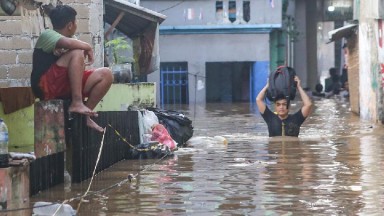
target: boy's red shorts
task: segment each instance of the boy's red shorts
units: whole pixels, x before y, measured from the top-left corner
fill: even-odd
[[[55,99],[71,99],[71,92],[69,78],[67,68],[56,65],[58,64],[53,64],[48,70],[40,79],[39,86],[42,91],[44,95],[44,100]],[[93,70],[85,70],[83,74],[82,85],[83,90],[88,77],[92,74]],[[83,98],[90,96],[83,91]]]

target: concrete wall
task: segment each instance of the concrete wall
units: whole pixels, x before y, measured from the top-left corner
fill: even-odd
[[[303,87],[309,87],[313,90],[318,81],[318,67],[317,63],[318,59],[317,54],[318,47],[317,46],[317,17],[315,16],[316,12],[316,4],[313,2],[309,2],[305,0],[296,0],[295,11],[295,19],[298,31],[300,33],[296,43],[294,43],[294,65],[292,65],[296,70],[298,75],[301,79]]]
[[[206,84],[205,80],[206,66],[206,62],[242,62],[269,61],[270,57],[269,35],[268,31],[257,33],[241,32],[244,30],[231,31],[232,25],[234,29],[242,25],[249,27],[260,25],[269,25],[280,26],[282,21],[282,12],[281,14],[282,1],[274,1],[273,7],[269,1],[261,0],[254,0],[250,1],[250,20],[246,23],[241,17],[243,6],[243,0],[236,0],[237,19],[234,23],[228,22],[228,0],[223,1],[224,6],[223,13],[216,13],[216,0],[194,0],[179,2],[169,1],[141,0],[141,6],[161,13],[167,16],[167,19],[161,24],[160,29],[168,29],[174,26],[178,27],[182,26],[187,31],[189,27],[194,28],[194,33],[190,34],[186,33],[178,34],[162,34],[160,30],[160,54],[161,62],[187,62],[189,75],[189,99],[190,103],[194,102],[203,103],[206,101]],[[225,26],[226,30],[219,33],[207,33],[205,31],[218,26]],[[148,81],[157,82],[160,80],[160,73],[156,72],[148,75]],[[157,98],[160,99],[160,84],[157,87]]]
[[[33,151],[34,139],[34,105],[19,110],[15,112],[7,114],[4,114],[4,111],[2,103],[0,103],[0,118],[2,118],[7,125],[9,133],[9,151],[16,151],[29,152]],[[14,149],[17,148],[17,150]]]
[[[140,4],[144,7],[161,13],[167,16],[167,18],[162,24],[162,26],[187,25],[203,25],[222,24],[222,16],[218,16],[216,13],[216,0],[192,0],[180,2],[176,1],[141,0]],[[246,24],[280,24],[282,19],[281,14],[281,1],[274,1],[274,7],[271,6],[268,0],[251,0],[250,9],[251,14],[250,21]],[[236,0],[236,8],[238,12],[242,11],[243,0]],[[223,0],[224,4],[224,12],[228,12],[228,0]]]
[[[359,56],[360,74],[359,78],[360,104],[360,117],[365,120],[378,121],[380,116],[382,116],[382,91],[383,85],[381,80],[380,63],[384,63],[384,59],[380,60],[378,54],[379,30],[378,21],[371,16],[375,7],[371,7],[374,0],[369,0],[360,2],[359,36]],[[376,8],[378,5],[376,2]]]
[[[348,39],[348,63],[347,61],[348,68],[348,79],[349,87],[350,99],[350,103],[351,111],[359,116],[360,112],[360,108],[359,104],[360,98],[359,85],[360,81],[359,77],[359,50],[358,35],[356,34],[349,38]]]
[[[302,82],[302,86],[305,87],[307,86],[307,80],[306,82],[307,74],[307,63],[308,59],[306,46],[307,44],[307,33],[306,28],[307,24],[306,13],[306,1],[304,0],[298,0],[296,1],[295,12],[296,10],[295,17],[296,23],[298,30],[300,33],[297,42],[294,43],[294,65],[292,65],[295,69]]]
[[[3,58],[0,58],[0,87],[21,86],[30,86],[30,76],[32,65],[32,56],[33,48],[38,36],[35,32],[31,34],[22,29],[22,20],[21,16],[0,16],[0,54]],[[85,41],[93,45],[95,53],[95,62],[93,66],[97,67],[103,65],[103,0],[62,0],[63,3],[73,6],[78,11],[78,28],[76,36],[80,39]]]
[[[113,84],[101,102],[97,106],[95,109],[97,111],[126,111],[129,107],[133,108],[137,108],[156,107],[156,97],[155,99],[156,91],[156,83],[128,83],[126,84]]]
[[[382,10],[381,13],[380,19],[375,19],[375,23],[377,24],[377,27],[374,32],[375,32],[375,37],[376,41],[374,41],[375,46],[377,50],[377,62],[375,62],[374,61],[376,70],[375,69],[378,86],[377,84],[377,93],[378,113],[377,120],[382,122],[383,124],[384,122],[384,105],[383,101],[384,81],[384,15]],[[380,8],[384,8],[384,2],[381,1]]]
[[[303,76],[303,82],[302,86],[305,87],[311,87],[311,89],[315,89],[315,85],[317,84],[317,73],[318,75],[317,66],[318,62],[317,61],[317,52],[314,52],[314,50],[318,50],[317,41],[317,16],[313,15],[316,14],[316,4],[312,3],[309,3],[307,0],[306,5],[306,30],[307,28],[306,35],[307,39],[306,50],[307,59],[306,76]]]
[[[205,72],[206,62],[243,62],[248,61],[252,62],[259,61],[269,61],[270,52],[269,51],[269,34],[194,34],[192,35],[160,35],[160,50],[161,62],[188,62],[189,82],[189,94],[190,103],[196,100],[196,102],[205,102]],[[154,82],[160,80],[159,73],[154,73],[147,77],[149,81]],[[157,98],[160,98],[160,86],[158,85],[157,94]]]
[[[269,46],[268,42],[269,38],[269,34],[201,34],[199,35],[174,35],[160,36],[160,54],[162,62],[175,61],[184,61],[192,59],[195,61],[205,62],[226,61],[265,61],[269,59]]]

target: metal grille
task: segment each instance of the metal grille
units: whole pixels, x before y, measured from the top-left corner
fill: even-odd
[[[161,93],[161,105],[168,104],[188,104],[189,100],[188,83],[188,77],[187,62],[183,63],[161,63],[160,89]]]
[[[96,171],[99,172],[107,168],[115,163],[124,159],[129,159],[132,150],[128,144],[121,140],[119,136],[115,134],[114,130],[110,127],[106,127],[109,123],[115,129],[131,144],[135,146],[140,143],[140,137],[138,123],[138,111],[107,111],[105,112],[98,112],[99,115],[95,121],[107,130],[104,139],[104,144],[99,164]],[[72,182],[78,183],[91,177],[95,166],[101,143],[102,138],[102,134],[95,131],[85,126],[85,116],[74,114],[73,119],[69,122],[66,135],[67,139],[67,154],[71,154],[66,157],[69,161],[67,168],[72,177]]]
[[[32,196],[43,190],[45,190],[51,187],[64,182],[64,152],[60,152],[55,154],[50,155],[40,158],[38,158],[30,164],[30,195]]]

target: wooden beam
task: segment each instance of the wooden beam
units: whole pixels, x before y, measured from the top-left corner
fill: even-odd
[[[125,14],[126,13],[122,11],[117,17],[112,24],[109,29],[105,32],[104,36],[105,40],[109,41],[108,40],[108,37],[109,35],[118,24]]]

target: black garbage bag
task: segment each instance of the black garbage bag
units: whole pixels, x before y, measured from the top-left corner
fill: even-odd
[[[174,140],[178,143],[178,147],[183,146],[193,135],[193,130],[192,121],[187,117],[183,114],[179,112],[170,110],[163,110],[163,109],[148,107],[150,108],[146,108],[150,111],[153,111],[158,118],[160,124],[164,125],[168,132]]]

